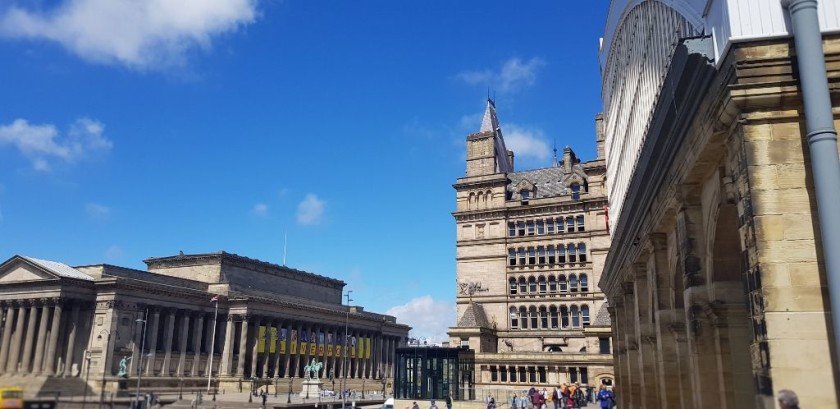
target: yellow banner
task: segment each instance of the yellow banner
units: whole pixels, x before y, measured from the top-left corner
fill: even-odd
[[[264,353],[265,349],[266,333],[266,327],[262,326],[261,325],[258,329],[258,353]]]
[[[281,338],[280,345],[280,349],[279,353],[281,354],[285,354],[286,352],[286,340],[282,339]]]
[[[367,338],[367,340],[365,344],[365,358],[368,359],[371,357],[371,352],[372,342],[371,338]]]
[[[356,348],[355,346],[351,346],[350,351],[350,356],[351,358],[355,358],[356,356]]]
[[[300,342],[300,346],[299,353],[302,355],[306,355],[307,353],[307,343],[305,342]]]
[[[327,355],[328,357],[332,357],[333,355],[333,345],[328,345],[327,348]]]
[[[310,343],[309,355],[314,356],[316,353],[316,344],[313,342]]]
[[[342,346],[340,345],[336,345],[335,348],[335,356],[337,357],[341,357],[342,351]]]
[[[318,346],[318,356],[323,356],[325,351],[325,346],[323,344]]]
[[[292,330],[291,332],[290,353],[290,354],[297,355],[298,347],[298,343],[297,330]]]

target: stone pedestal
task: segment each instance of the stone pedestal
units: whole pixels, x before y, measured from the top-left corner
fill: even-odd
[[[304,380],[302,384],[302,389],[299,395],[299,397],[313,399],[317,399],[319,395],[323,382],[314,378],[309,380]]]

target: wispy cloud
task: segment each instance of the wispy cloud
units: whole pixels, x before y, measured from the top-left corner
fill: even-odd
[[[268,214],[268,210],[269,208],[267,204],[262,203],[258,203],[254,206],[252,211],[254,215],[262,217],[266,216]]]
[[[456,311],[454,303],[449,301],[435,300],[429,295],[415,298],[405,304],[396,306],[389,309],[385,314],[395,316],[400,323],[404,323],[412,327],[412,334],[417,337],[429,338],[433,342],[440,342],[448,340],[447,332],[448,328],[455,325],[455,319]]]
[[[109,151],[112,147],[112,142],[104,136],[104,125],[100,122],[86,118],[79,118],[71,125],[66,135],[61,135],[55,126],[51,124],[30,124],[26,119],[17,119],[7,125],[0,125],[0,145],[11,145],[15,147],[25,156],[31,160],[34,169],[41,171],[50,171],[49,159],[57,158],[66,162],[74,162],[85,159],[92,155]]]
[[[113,261],[119,261],[124,258],[125,252],[120,246],[116,245],[112,245],[105,251],[104,256],[106,260]]]
[[[551,157],[552,153],[550,146],[544,133],[541,129],[525,127],[513,124],[508,124],[503,127],[504,139],[507,148],[513,151],[517,158],[529,158],[541,161],[547,160]]]
[[[314,194],[309,193],[298,205],[297,218],[298,223],[304,225],[312,225],[320,223],[322,219],[326,204],[326,202],[321,200]]]
[[[537,71],[545,65],[545,61],[538,57],[534,57],[524,63],[520,58],[512,58],[502,63],[498,70],[493,70],[489,69],[470,71],[463,71],[455,76],[469,85],[480,85],[490,87],[502,92],[508,93],[515,92],[535,84],[537,76]]]
[[[184,64],[190,51],[197,48],[206,50],[211,48],[212,38],[254,22],[257,17],[256,0],[183,0],[179,1],[163,0],[66,0],[51,9],[25,9],[18,7],[9,7],[0,17],[0,35],[12,38],[44,39],[57,42],[71,52],[86,60],[99,63],[123,65],[135,69],[160,69]]]
[[[111,214],[111,208],[107,206],[101,204],[95,203],[89,203],[85,205],[85,210],[87,214],[91,219],[100,220],[105,220],[109,218]]]

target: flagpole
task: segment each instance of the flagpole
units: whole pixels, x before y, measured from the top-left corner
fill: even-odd
[[[207,393],[209,394],[211,390],[212,369],[215,344],[215,338],[217,323],[218,305],[219,303],[217,294],[215,302],[214,323],[212,332],[211,343],[211,347],[209,351],[209,357],[208,380]]]

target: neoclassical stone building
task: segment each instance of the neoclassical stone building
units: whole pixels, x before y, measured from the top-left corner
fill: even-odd
[[[828,282],[840,272],[828,270],[840,247],[827,240],[837,229],[822,224],[837,212],[837,203],[819,203],[819,192],[840,193],[838,166],[819,175],[814,171],[816,158],[837,164],[836,126],[840,103],[840,36],[834,34],[840,27],[840,4],[835,0],[766,0],[613,0],[600,49],[607,177],[612,245],[599,283],[609,300],[615,344],[615,365],[618,408],[774,408],[777,404],[773,396],[782,388],[796,391],[804,408],[837,408],[837,371]],[[813,18],[806,24],[796,24],[792,18],[792,13],[807,13]],[[808,97],[818,90],[822,95],[818,104]],[[810,44],[800,43],[809,32],[814,35]],[[804,80],[814,80],[804,93]]]
[[[24,385],[27,395],[82,392],[86,379],[93,390],[117,391],[121,361],[125,361],[132,391],[140,371],[143,387],[177,387],[180,378],[188,386],[206,386],[209,370],[217,387],[228,390],[249,389],[251,379],[264,386],[284,377],[281,391],[287,390],[290,377],[300,379],[310,358],[324,363],[321,377],[339,379],[347,375],[349,388],[359,389],[364,379],[370,389],[378,390],[392,379],[394,349],[404,343],[410,327],[397,323],[394,317],[364,311],[362,307],[342,305],[343,281],[228,253],[220,252],[146,259],[148,272],[105,264],[73,267],[57,262],[15,255],[0,266],[0,385]],[[213,298],[219,294],[217,318]],[[346,327],[349,343],[343,343]]]
[[[515,171],[513,152],[507,150],[493,101],[488,101],[480,131],[467,137],[466,175],[455,182],[456,210],[453,214],[456,223],[457,326],[449,329],[450,344],[474,350],[475,395],[483,399],[490,392],[503,402],[512,393],[534,386],[547,389],[566,381],[594,385],[602,382],[611,384],[613,378],[609,320],[603,295],[596,285],[609,247],[604,179],[603,139],[598,131],[598,159],[582,163],[568,146],[560,159],[555,156],[554,167]]]

